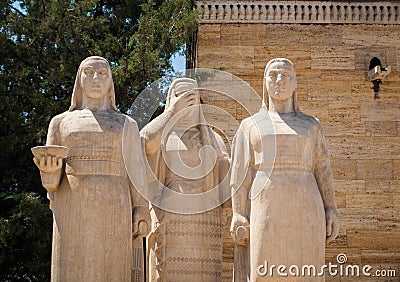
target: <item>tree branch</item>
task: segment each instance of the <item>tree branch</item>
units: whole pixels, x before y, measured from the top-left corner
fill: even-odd
[[[18,13],[20,15],[24,17],[25,17],[27,16],[18,9],[10,4],[8,4],[8,7],[12,9]]]

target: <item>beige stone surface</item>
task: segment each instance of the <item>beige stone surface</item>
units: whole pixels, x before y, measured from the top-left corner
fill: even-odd
[[[394,121],[388,121],[382,122],[376,121],[373,121],[369,122],[365,122],[366,134],[368,136],[398,136],[397,127],[398,129],[398,122]]]
[[[365,123],[359,122],[348,122],[344,123],[340,121],[336,121],[338,122],[330,122],[324,125],[325,132],[328,139],[333,136],[342,136],[340,137],[349,136],[366,136],[366,128]]]
[[[39,156],[40,161],[34,160],[43,174],[56,173],[61,176],[55,183],[56,189],[49,191],[50,206],[53,212],[53,240],[51,270],[51,281],[126,281],[143,281],[144,270],[143,249],[132,249],[132,241],[141,240],[147,233],[146,228],[139,228],[139,221],[150,227],[150,218],[147,202],[141,197],[136,189],[145,189],[144,164],[140,146],[139,132],[135,121],[116,111],[115,96],[110,67],[107,61],[100,57],[89,57],[82,62],[78,70],[70,110],[56,116],[50,122],[46,145],[64,146],[68,148],[68,156],[63,161],[62,166],[52,160],[52,154]],[[55,168],[53,172],[49,171],[49,162]],[[134,169],[128,172],[128,168]],[[129,178],[133,174],[135,178]],[[43,183],[47,190],[47,185]]]
[[[311,65],[311,46],[295,46],[289,50],[286,45],[281,46],[265,46],[255,47],[255,54],[258,54],[255,57],[254,67],[257,69],[263,69],[268,61],[278,56],[282,56],[289,59],[293,62],[297,69],[309,69]]]
[[[394,179],[400,180],[400,160],[393,160],[394,174]]]
[[[254,47],[250,46],[250,47],[241,46],[239,47],[227,46],[219,47],[203,49],[198,50],[199,54],[202,57],[201,62],[204,68],[217,68],[224,70],[233,68],[242,69],[254,69],[253,57],[254,59]],[[240,58],[240,60],[230,60],[231,56],[232,57]]]
[[[350,247],[361,247],[371,249],[386,249],[399,250],[398,245],[398,240],[400,233],[398,230],[391,230],[391,232],[387,232],[386,230],[364,229],[358,229],[360,230],[355,229],[349,230],[348,228],[347,233],[348,243]]]
[[[346,206],[349,208],[393,208],[394,206],[394,200],[392,195],[388,194],[377,195],[361,194],[347,194],[346,197]]]
[[[294,25],[281,24],[279,25],[267,25],[267,31],[268,45],[276,45],[299,46],[336,46],[342,43],[343,26],[333,26],[329,27],[316,25],[304,25],[306,26]],[[312,42],[314,44],[309,44]]]
[[[355,52],[353,48],[346,48],[334,46],[316,46],[311,48],[311,69],[343,69],[350,70],[354,69],[355,56]]]
[[[365,180],[355,180],[351,179],[349,180],[345,180],[337,179],[334,174],[334,181],[333,181],[335,192],[340,192],[346,194],[350,194],[348,193],[355,194],[367,191],[366,190],[366,185]],[[332,166],[334,163],[333,161]]]
[[[365,191],[368,193],[374,194],[387,193],[400,193],[400,181],[398,180],[388,180],[391,178],[388,178],[384,180],[378,180],[374,179],[365,181]]]
[[[259,25],[257,29],[254,29],[254,26],[251,24],[229,24],[221,26],[221,44],[222,46],[226,45],[230,46],[234,45],[245,46],[260,46],[267,45],[267,29],[265,25]]]
[[[361,117],[362,121],[400,121],[400,101],[385,101],[375,100],[377,101],[365,102],[361,102],[360,108],[361,112]]]
[[[350,179],[356,179],[357,173],[357,164],[356,160],[346,159],[341,159],[333,158],[332,161],[332,166],[334,179],[339,179],[337,180],[346,179],[352,180]]]
[[[357,163],[357,177],[358,179],[373,180],[382,180],[393,179],[393,165],[392,160],[377,160],[373,162],[366,160],[358,160]]]
[[[329,122],[339,122],[343,124],[359,122],[360,120],[360,103],[358,102],[347,101],[347,103],[342,102],[344,101],[340,101],[334,100],[336,101],[331,101],[328,106],[328,118]]]
[[[358,70],[356,69],[345,73],[345,75],[343,74],[343,70],[327,69],[323,69],[319,71],[321,72],[320,79],[324,82],[333,81],[337,83],[339,88],[340,86],[339,82],[341,81],[352,82],[356,82],[357,80],[357,83],[363,82],[367,79],[367,75],[365,71]],[[365,63],[369,64],[369,60]]]
[[[331,154],[335,153],[335,157],[340,158],[351,158],[352,156],[358,159],[367,159],[369,160],[380,159],[386,160],[391,159],[399,159],[400,157],[399,153],[400,147],[400,137],[368,137],[349,136],[345,137],[333,136],[328,138],[327,139]],[[386,146],[382,146],[383,143]]]
[[[199,26],[198,33],[198,42],[205,45],[204,47],[209,48],[207,47],[214,46],[220,46],[221,44],[221,25],[211,24],[205,24],[207,25],[203,25]],[[201,50],[204,48],[202,48],[203,46],[201,45],[196,46]]]
[[[396,46],[400,37],[400,32],[398,26],[389,26],[385,27],[379,26],[355,25],[357,26],[343,26],[343,42],[345,46],[363,46],[361,47],[370,46],[375,46],[389,47]]]

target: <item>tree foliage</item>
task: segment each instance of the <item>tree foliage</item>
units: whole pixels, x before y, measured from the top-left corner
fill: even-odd
[[[182,46],[192,44],[190,39],[196,28],[198,12],[194,11],[192,0],[58,0],[27,0],[19,1],[5,0],[0,2],[0,91],[1,95],[0,112],[0,147],[2,159],[0,165],[0,280],[8,280],[47,281],[50,275],[51,229],[51,215],[46,198],[45,191],[41,186],[39,173],[32,161],[31,147],[44,144],[48,124],[52,116],[65,111],[68,107],[77,70],[80,62],[87,56],[98,55],[108,59],[112,67],[116,93],[117,106],[123,113],[128,110],[136,96],[148,85],[172,69],[171,56],[178,51],[185,52]]]

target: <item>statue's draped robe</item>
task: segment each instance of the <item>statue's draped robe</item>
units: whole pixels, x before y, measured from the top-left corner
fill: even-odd
[[[222,281],[222,251],[221,222],[222,208],[219,206],[208,211],[196,214],[179,214],[166,211],[153,205],[151,213],[152,217],[152,232],[149,237],[149,269],[150,281]],[[188,179],[171,171],[166,164],[164,158],[177,152],[166,150],[166,156],[163,155],[161,146],[155,153],[147,156],[153,173],[161,184],[167,186],[163,189],[170,189],[185,194],[201,193],[210,190],[218,185],[226,175],[229,164],[223,139],[205,125],[187,130],[179,139],[179,143],[184,145],[185,149],[178,152],[184,163],[191,167],[196,167],[199,163],[199,149],[206,144],[213,146],[218,155],[216,163],[212,171],[204,177],[197,179]],[[161,205],[169,200],[162,191],[157,195],[152,195],[153,199]],[[175,140],[178,135],[172,131],[166,141],[167,145],[172,135]],[[222,196],[217,194],[217,198],[208,200],[218,202]],[[141,136],[146,136],[146,126],[141,132]],[[152,184],[149,189],[152,194]],[[157,187],[157,183],[152,183]]]
[[[52,207],[54,220],[53,229],[53,241],[51,270],[52,274],[52,281],[91,281],[95,282],[124,281],[131,281],[132,255],[132,215],[133,195],[137,193],[128,176],[125,163],[135,170],[129,173],[135,177],[135,185],[144,190],[145,176],[143,157],[140,142],[138,129],[135,121],[123,115],[112,110],[93,112],[86,110],[75,110],[70,112],[66,112],[52,119],[49,130],[48,145],[61,145],[69,148],[69,156],[66,162],[65,172],[57,191],[49,195]]]
[[[259,113],[242,121],[234,140],[232,152],[232,169],[231,186],[236,187],[242,186],[249,188],[254,198],[250,200],[247,215],[250,220],[250,239],[249,246],[250,262],[247,270],[250,275],[250,281],[262,281],[271,279],[269,268],[272,264],[278,266],[282,264],[288,268],[292,265],[297,265],[301,271],[302,265],[314,265],[318,273],[325,260],[325,245],[326,231],[324,204],[316,180],[316,175],[323,172],[318,171],[318,162],[329,162],[327,150],[321,126],[317,120],[300,112],[295,112],[282,116],[283,121],[271,117],[271,123],[267,121],[269,112],[263,109]],[[287,279],[291,281],[323,281],[324,277],[294,277],[289,275]],[[265,265],[267,260],[268,270],[266,276],[257,275],[257,270],[260,265]],[[276,144],[276,150],[275,163],[270,161],[274,148],[273,144]],[[273,278],[285,278],[278,275],[275,267]],[[265,272],[266,268],[260,268],[260,272]]]

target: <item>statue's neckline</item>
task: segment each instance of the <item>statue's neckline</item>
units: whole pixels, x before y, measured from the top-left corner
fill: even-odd
[[[273,113],[269,112],[269,115],[272,121],[282,121],[295,118],[297,117],[297,113],[296,112],[282,113]]]

